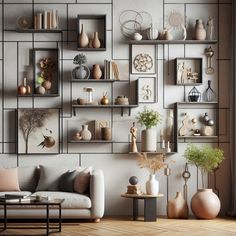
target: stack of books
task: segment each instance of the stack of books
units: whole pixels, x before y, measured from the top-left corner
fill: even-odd
[[[7,194],[3,194],[5,195],[0,195],[0,202],[11,203],[30,202],[31,199],[30,198],[28,195],[23,195]]]
[[[117,63],[113,61],[109,60],[104,60],[104,79],[107,80],[120,80],[119,72]]]

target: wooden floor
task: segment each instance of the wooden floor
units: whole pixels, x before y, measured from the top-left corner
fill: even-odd
[[[183,236],[227,236],[236,235],[236,218],[219,218],[212,220],[198,220],[194,219],[182,220],[173,220],[164,218],[160,218],[155,222],[132,221],[127,218],[105,218],[107,219],[102,219],[100,223],[85,222],[73,223],[63,223],[61,233],[55,233],[51,235],[66,236],[157,236],[163,235],[166,236]],[[0,233],[0,235],[41,235],[45,233],[45,231],[36,229],[18,230],[9,229],[9,230]],[[37,225],[35,222],[34,224],[36,227]]]

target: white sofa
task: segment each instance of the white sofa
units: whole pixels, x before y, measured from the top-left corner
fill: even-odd
[[[42,174],[43,173],[39,173],[41,168],[33,167],[23,167],[18,169],[18,175],[20,190],[22,191],[16,191],[0,192],[1,195],[5,194],[40,195],[45,197],[49,196],[53,198],[63,198],[64,200],[62,204],[62,219],[90,219],[98,221],[103,217],[104,211],[104,178],[102,170],[92,170],[89,180],[89,187],[87,193],[81,194],[74,192],[67,192],[46,190],[42,191],[43,190],[37,191],[39,178],[41,182]],[[23,206],[10,206],[7,212],[9,218],[21,219],[24,218],[45,218],[46,213],[44,207],[36,206],[31,206],[27,207]],[[58,216],[58,209],[50,209],[50,218]],[[58,178],[62,172],[72,168],[62,167],[58,172]],[[1,207],[0,212],[1,217],[3,217],[3,209]],[[76,169],[81,172],[82,168],[80,167]],[[58,170],[57,168],[53,167],[53,168]],[[52,175],[49,171],[50,176]]]

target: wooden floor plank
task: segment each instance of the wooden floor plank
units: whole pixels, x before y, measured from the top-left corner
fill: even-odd
[[[236,218],[219,218],[212,220],[195,220],[197,219],[180,220],[160,218],[155,222],[145,222],[141,220],[137,221],[133,221],[129,219],[124,217],[125,218],[108,218],[102,219],[100,223],[85,222],[69,223],[63,223],[61,233],[55,233],[51,235],[56,236],[123,236],[173,236],[171,235],[180,236],[184,236],[188,235],[195,236],[231,236],[236,235]],[[0,233],[0,235],[37,235],[45,233],[45,231],[36,229],[18,230],[9,229],[9,230]],[[25,226],[28,224],[18,224],[14,223],[13,226]],[[39,226],[38,224],[34,223],[35,226]]]

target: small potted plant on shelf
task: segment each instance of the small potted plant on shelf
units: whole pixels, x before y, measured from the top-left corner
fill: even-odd
[[[203,188],[198,190],[196,194],[192,198],[191,203],[191,207],[193,212],[197,218],[206,219],[211,219],[215,218],[218,214],[220,210],[220,201],[217,195],[210,189],[204,188],[204,183],[203,178],[205,173],[214,172],[212,171],[216,170],[224,158],[224,154],[222,150],[218,148],[213,148],[207,145],[200,147],[195,146],[197,145],[189,144],[184,153],[184,157],[186,158],[189,163],[194,165],[200,169],[202,177],[202,184]]]
[[[90,75],[90,71],[88,67],[85,65],[87,62],[87,57],[83,54],[82,53],[77,55],[74,58],[73,63],[77,65],[79,65],[73,69],[72,72],[72,78],[75,79],[88,79]]]
[[[145,128],[141,133],[141,151],[148,152],[154,152],[156,151],[157,135],[155,127],[160,123],[161,123],[161,117],[160,113],[151,109],[144,107],[144,109],[143,111],[138,113],[136,117],[138,124],[139,122],[141,126],[145,126]]]

